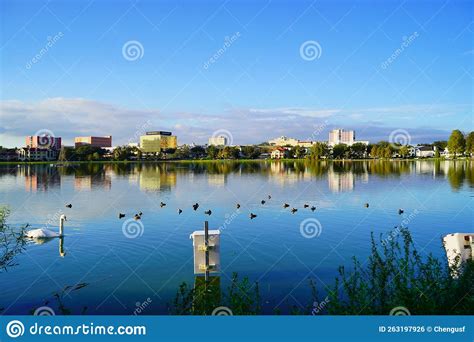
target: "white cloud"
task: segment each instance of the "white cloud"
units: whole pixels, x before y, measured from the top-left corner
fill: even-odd
[[[338,109],[334,109],[318,110],[307,108],[283,108],[263,109],[259,109],[251,108],[249,111],[253,113],[275,114],[278,115],[295,115],[316,118],[326,118],[338,113],[342,110]]]
[[[65,145],[72,145],[74,136],[87,135],[112,135],[114,145],[124,144],[148,130],[172,130],[178,137],[178,143],[205,143],[211,134],[220,129],[225,129],[231,132],[235,144],[259,143],[278,136],[285,135],[301,139],[313,137],[319,140],[326,140],[328,131],[337,127],[356,129],[358,138],[362,140],[381,139],[395,128],[408,128],[415,136],[418,129],[424,138],[432,132],[435,139],[445,136],[447,131],[457,127],[447,127],[446,122],[440,130],[414,128],[412,119],[420,114],[420,110],[428,111],[433,119],[437,115],[448,115],[461,109],[464,105],[452,106],[405,106],[351,110],[286,107],[282,108],[245,108],[228,110],[218,114],[183,112],[172,112],[162,113],[157,109],[148,110],[140,109],[132,109],[89,99],[77,98],[49,98],[42,101],[31,103],[14,100],[0,101],[0,145],[11,146],[23,146],[25,136],[30,135],[41,129],[51,130],[56,136],[62,136]],[[316,130],[318,134],[314,136]]]

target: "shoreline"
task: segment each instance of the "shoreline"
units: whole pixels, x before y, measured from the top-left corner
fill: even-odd
[[[45,164],[60,165],[95,164],[128,164],[147,163],[151,164],[166,163],[226,163],[230,162],[241,163],[252,163],[275,162],[287,162],[296,161],[321,162],[325,161],[332,162],[349,162],[372,161],[376,162],[380,161],[389,162],[416,161],[469,161],[474,160],[474,158],[463,157],[463,158],[454,159],[438,158],[413,158],[379,159],[368,158],[358,159],[320,159],[298,158],[268,159],[181,159],[159,160],[127,160],[121,161],[111,160],[89,161],[0,161],[0,165],[47,165]]]

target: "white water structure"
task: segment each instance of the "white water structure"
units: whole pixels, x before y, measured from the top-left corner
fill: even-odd
[[[453,270],[456,274],[461,263],[470,260],[474,260],[474,233],[454,233],[447,235],[443,238],[443,242],[447,255],[449,265]]]

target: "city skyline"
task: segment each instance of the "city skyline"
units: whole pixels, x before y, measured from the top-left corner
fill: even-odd
[[[400,128],[409,132],[412,144],[448,139],[451,129],[473,130],[472,94],[473,60],[471,3],[462,1],[419,3],[390,2],[383,5],[299,1],[287,7],[284,3],[233,3],[213,1],[197,5],[186,2],[182,4],[123,1],[110,8],[107,4],[78,2],[66,5],[44,1],[28,2],[28,6],[5,0],[0,7],[10,14],[3,19],[1,39],[2,67],[0,144],[9,147],[20,146],[25,136],[42,129],[50,130],[71,146],[75,135],[113,135],[117,146],[135,140],[138,132],[156,127],[175,132],[181,143],[204,144],[218,129],[232,132],[235,144],[257,144],[282,135],[323,141],[331,129],[345,127],[356,130],[361,139],[373,141],[388,140],[391,132]]]

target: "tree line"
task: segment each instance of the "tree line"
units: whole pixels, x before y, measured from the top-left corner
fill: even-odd
[[[188,159],[255,159],[269,157],[263,153],[269,154],[276,147],[263,144],[258,145],[236,146],[192,146],[184,145],[177,148],[163,151],[159,153],[143,153],[139,147],[133,146],[118,146],[111,152],[103,148],[86,145],[75,147],[62,147],[58,156],[58,161],[90,161],[113,160],[119,161],[132,160]],[[381,141],[375,144],[366,145],[362,143],[356,143],[350,146],[344,144],[340,144],[330,147],[326,142],[315,142],[311,147],[307,148],[300,146],[285,146],[284,158],[307,158],[315,160],[322,159],[361,159],[365,158],[384,159],[396,157],[405,158],[410,157],[410,147],[406,145],[395,144],[387,141]],[[474,152],[474,132],[464,134],[459,130],[453,130],[448,140],[444,141],[436,141],[431,144],[422,144],[425,146],[436,147],[435,157],[440,157],[440,151],[447,149],[453,158],[460,156],[472,156]],[[0,147],[0,155],[6,154],[10,149]]]

